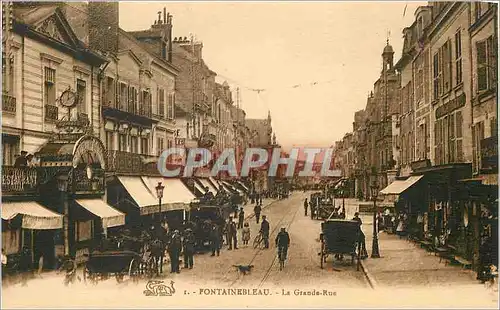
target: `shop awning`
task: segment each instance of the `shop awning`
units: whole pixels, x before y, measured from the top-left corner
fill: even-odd
[[[207,179],[198,178],[200,179],[198,179],[200,182],[204,187],[208,187],[211,192],[215,195],[217,193],[218,189],[214,188]]]
[[[118,178],[127,191],[138,206],[139,206],[141,215],[146,215],[155,213],[159,212],[158,201],[143,181],[141,177],[118,176]]]
[[[237,181],[237,183],[241,185],[247,192],[249,191],[248,187],[242,182],[241,181]]]
[[[196,182],[194,182],[195,187],[199,192],[200,190],[201,194],[205,194],[206,190],[200,185]]]
[[[421,175],[419,176],[410,176],[408,179],[404,180],[396,180],[387,186],[387,187],[380,191],[381,194],[389,195],[392,194],[398,195],[402,193],[413,185],[420,180],[423,176]]]
[[[176,210],[188,210],[191,202],[196,198],[184,184],[180,179],[176,178],[147,177],[146,177],[143,177],[144,183],[148,186],[149,190],[153,193],[156,200],[156,189],[155,189],[160,181],[164,187],[162,201],[162,212]]]
[[[93,214],[101,218],[103,223],[103,227],[105,228],[118,226],[125,225],[125,214],[117,210],[110,206],[101,199],[83,199],[79,200],[75,200],[78,204]]]
[[[1,217],[5,220],[10,220],[14,218],[18,215],[22,215],[22,228],[39,230],[60,229],[63,227],[63,215],[59,214],[48,209],[33,201],[29,201],[27,202],[2,202],[1,211]]]
[[[210,182],[215,186],[216,186],[218,187],[220,183],[221,182],[219,182],[212,177],[209,177]]]

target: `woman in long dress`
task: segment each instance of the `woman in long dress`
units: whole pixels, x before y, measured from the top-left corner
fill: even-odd
[[[402,214],[401,214],[398,219],[398,224],[396,230],[397,235],[401,238],[403,234],[404,228],[404,218]]]

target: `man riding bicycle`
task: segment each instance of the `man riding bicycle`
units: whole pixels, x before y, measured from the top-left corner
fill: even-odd
[[[285,260],[287,256],[287,253],[290,242],[290,238],[288,233],[284,227],[281,230],[278,234],[275,241],[278,249],[278,253],[283,255],[283,260]]]

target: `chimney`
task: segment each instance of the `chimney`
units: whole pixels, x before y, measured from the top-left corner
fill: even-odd
[[[163,23],[166,24],[167,24],[166,9],[164,6],[163,11]]]
[[[109,52],[117,55],[118,49],[119,17],[119,1],[101,2],[88,1],[88,16],[89,38],[89,47],[92,49],[98,50],[102,52]]]

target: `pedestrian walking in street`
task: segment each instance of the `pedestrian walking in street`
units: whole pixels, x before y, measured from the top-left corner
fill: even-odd
[[[240,212],[238,218],[238,227],[237,227],[238,229],[243,228],[244,221],[245,217],[245,215],[243,207],[241,207]]]
[[[232,220],[230,220],[228,227],[228,244],[229,246],[228,250],[232,250],[233,248],[233,244],[235,250],[238,249],[237,244],[237,228],[236,223]]]
[[[262,217],[262,221],[261,225],[260,232],[262,235],[264,243],[264,246],[267,250],[269,247],[269,239],[270,225],[268,221],[267,222],[267,218],[264,214]]]
[[[221,241],[221,236],[219,228],[218,229],[217,225],[213,224],[212,229],[210,233],[210,242],[212,254],[210,255],[214,257],[216,252],[218,257],[220,255]]]
[[[185,234],[183,242],[184,267],[185,268],[187,268],[192,269],[194,264],[195,241],[195,237],[190,227],[185,230]]]
[[[367,250],[366,249],[365,236],[361,228],[362,222],[362,221],[359,216],[359,212],[356,212],[353,219],[351,220],[359,222],[359,229],[358,234],[359,232],[358,239],[358,251],[360,254],[361,259],[366,259],[368,256]]]
[[[305,198],[304,205],[305,216],[309,215],[308,214],[308,209],[309,205],[308,200],[309,199]]]
[[[254,208],[254,212],[256,220],[256,223],[259,224],[261,211],[261,206],[257,203],[255,207]]]
[[[182,245],[181,238],[178,230],[175,230],[172,235],[172,237],[170,243],[168,247],[168,251],[170,259],[171,265],[171,273],[180,273],[179,262]]]
[[[244,228],[242,230],[242,240],[244,245],[248,245],[248,243],[251,237],[250,227],[248,222],[244,224]]]

